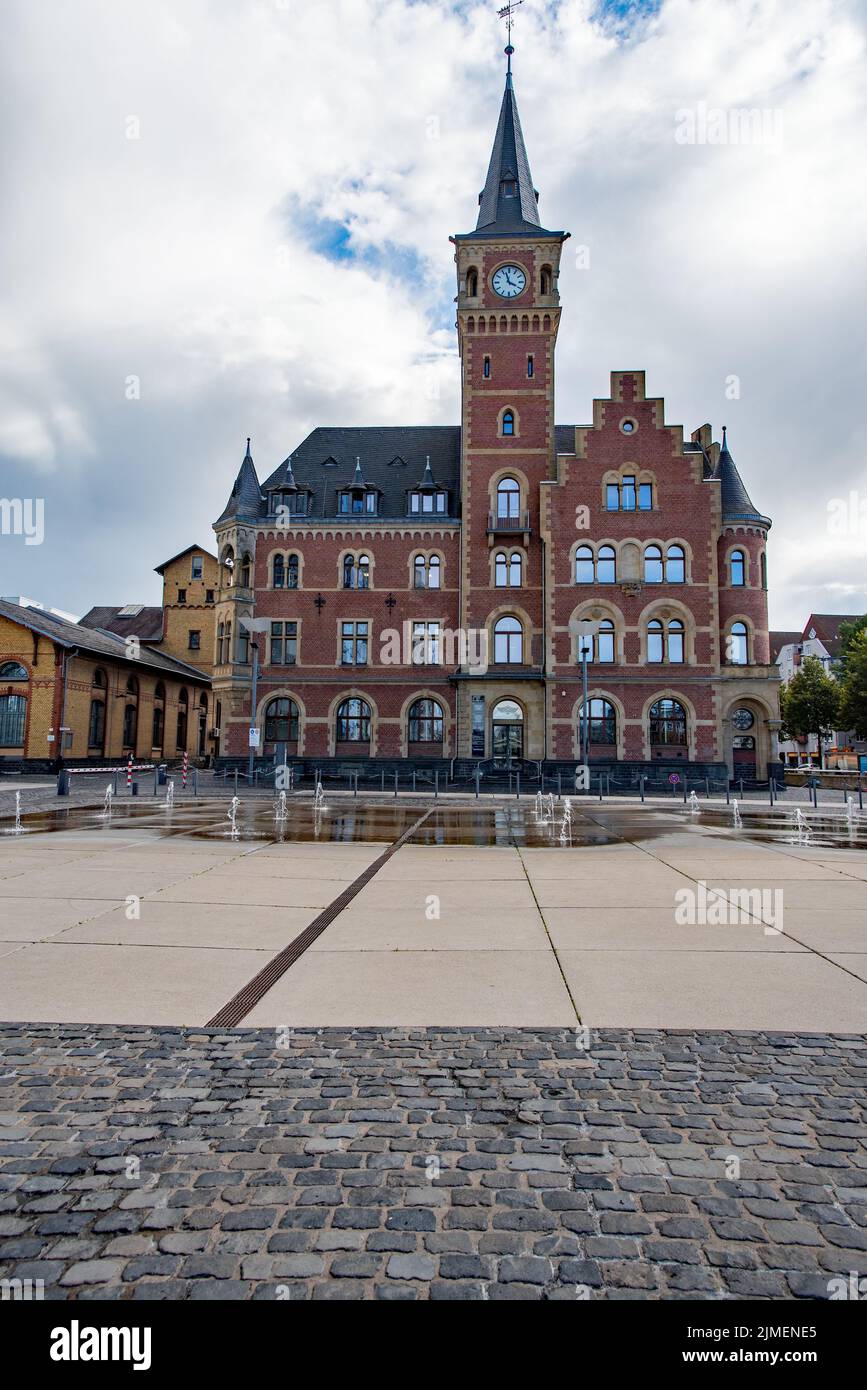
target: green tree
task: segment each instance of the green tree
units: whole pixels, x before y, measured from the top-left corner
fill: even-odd
[[[867,738],[867,631],[862,629],[850,643],[846,663],[846,674],[842,686],[839,717],[844,728],[853,729],[859,738]]]
[[[849,659],[854,646],[867,629],[867,615],[854,618],[848,622],[842,622],[839,627],[839,636],[841,640],[841,647],[839,659],[839,677],[841,681],[845,680],[848,668]]]
[[[781,690],[781,715],[784,737],[802,737],[812,734],[816,735],[820,752],[820,765],[824,766],[824,741],[829,738],[838,724],[840,701],[840,685],[827,674],[820,659],[814,656],[806,656],[797,674]]]

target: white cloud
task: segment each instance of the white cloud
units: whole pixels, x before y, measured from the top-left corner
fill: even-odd
[[[17,558],[4,583],[73,607],[154,595],[151,566],[194,539],[204,542],[230,488],[248,432],[263,476],[316,424],[457,421],[460,383],[452,331],[453,263],[448,234],[472,228],[501,96],[503,38],[488,0],[453,6],[397,0],[249,0],[121,1],[46,7],[7,0],[3,59],[10,120],[3,134],[8,199],[1,285],[7,313],[0,342],[0,451],[20,493],[39,484],[47,497],[47,544]],[[558,365],[558,419],[585,422],[613,367],[644,367],[672,422],[729,424],[732,449],[755,502],[772,517],[772,623],[797,627],[808,608],[867,607],[857,537],[846,555],[824,526],[827,498],[866,486],[857,413],[865,362],[865,22],[858,0],[667,0],[631,34],[593,22],[594,2],[523,6],[515,34],[517,91],[544,222],[569,229]],[[677,144],[676,113],[700,105],[780,112],[781,147]],[[304,232],[328,222],[347,228],[347,259],[327,260]],[[576,269],[570,251],[589,245],[590,270]],[[141,378],[141,400],[125,399],[127,376]],[[740,399],[726,399],[729,375],[740,378]]]

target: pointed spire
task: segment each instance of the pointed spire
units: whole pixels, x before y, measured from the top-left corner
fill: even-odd
[[[435,489],[437,486],[432,473],[429,454],[426,458],[426,464],[421,481],[418,486],[420,490],[427,489]]]
[[[297,486],[294,477],[291,454],[284,461],[283,465],[284,473],[283,480],[280,486],[285,490],[297,490]]]
[[[534,187],[517,107],[511,71],[511,44],[507,50],[509,64],[498,124],[484,189],[479,196],[479,213],[476,231],[489,232],[532,232],[540,227],[538,208],[538,195]]]
[[[727,440],[727,427],[722,426],[722,443],[715,475],[721,481],[721,493],[722,515],[724,522],[743,521],[757,521],[770,526],[769,521],[760,514],[752,502],[729,450]]]
[[[362,474],[360,459],[357,455],[355,470],[351,486],[361,488],[365,488],[366,484]]]
[[[227,504],[217,523],[239,517],[255,518],[260,514],[263,499],[258,478],[250,449],[251,440],[248,436],[246,452]]]

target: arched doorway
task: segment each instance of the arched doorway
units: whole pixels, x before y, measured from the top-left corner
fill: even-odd
[[[679,702],[670,698],[663,698],[658,700],[651,706],[649,714],[649,735],[651,759],[686,759],[688,755],[688,735],[686,710]]]
[[[758,776],[759,754],[758,748],[761,731],[758,714],[754,708],[745,703],[733,706],[730,715],[731,759],[732,775],[735,780],[744,779],[754,779]],[[761,760],[765,766],[767,761],[764,756]],[[762,776],[766,769],[763,765]]]
[[[507,765],[513,761],[523,759],[524,753],[524,715],[521,706],[514,700],[506,699],[498,702],[494,707],[492,714],[492,756],[497,763]]]

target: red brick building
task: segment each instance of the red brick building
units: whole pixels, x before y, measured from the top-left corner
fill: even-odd
[[[765,547],[770,521],[753,507],[724,439],[720,447],[705,424],[684,440],[683,427],[665,422],[663,399],[646,397],[643,371],[612,371],[610,397],[595,401],[589,426],[555,425],[555,353],[561,313],[558,269],[568,233],[542,227],[509,72],[475,231],[454,236],[462,391],[461,424],[451,427],[317,429],[261,483],[248,448],[227,506],[215,526],[220,563],[214,686],[222,758],[245,757],[251,723],[261,731],[260,757],[325,766],[330,760],[449,761],[464,776],[475,761],[520,759],[574,766],[586,744],[590,762],[629,782],[645,771],[657,778],[688,762],[699,772],[763,776],[777,755],[778,675],[769,652]],[[251,711],[254,639],[259,663],[256,708]],[[265,630],[250,637],[243,624],[252,617]]]

